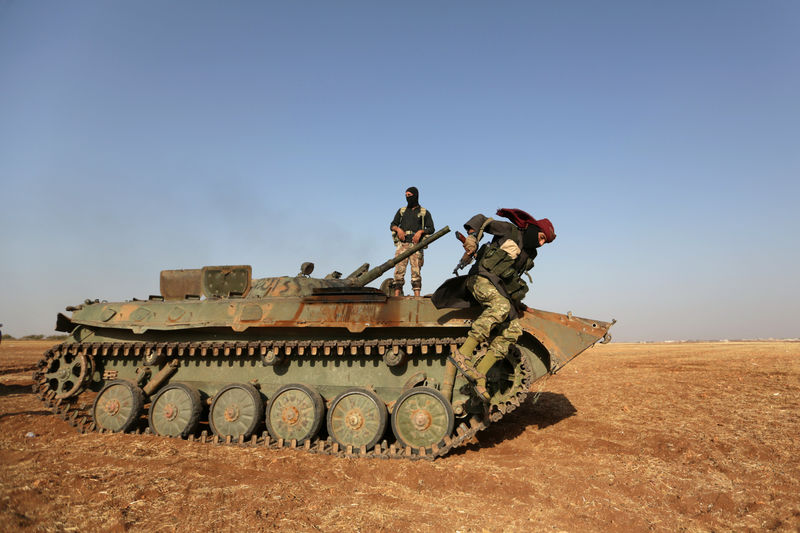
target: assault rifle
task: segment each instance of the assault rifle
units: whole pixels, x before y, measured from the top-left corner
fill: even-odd
[[[457,274],[459,270],[465,267],[471,263],[473,257],[473,253],[465,252],[453,271],[453,274]],[[467,238],[460,232],[456,231],[455,235],[459,241],[463,244]]]

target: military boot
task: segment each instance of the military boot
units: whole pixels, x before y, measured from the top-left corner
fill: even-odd
[[[473,355],[473,353],[478,344],[478,340],[472,337],[468,337],[465,343],[453,353],[448,353],[448,358],[470,383],[474,384],[477,380],[483,378],[485,381],[485,376],[476,370]]]
[[[486,375],[498,360],[502,359],[504,357],[490,348],[480,361],[476,367],[476,372],[480,374],[483,377],[477,379],[473,387],[480,399],[487,403],[490,401],[491,397],[486,386]]]
[[[473,388],[479,399],[485,403],[489,403],[491,399],[491,395],[490,395],[486,386],[486,378],[484,377],[476,380],[475,385],[474,383]]]
[[[500,354],[496,351],[491,348],[489,348],[483,357],[477,365],[476,370],[484,375],[488,373],[490,369],[494,366],[496,362],[504,358],[504,356]]]

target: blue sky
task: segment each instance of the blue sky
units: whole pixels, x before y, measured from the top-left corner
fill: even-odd
[[[513,206],[552,220],[559,238],[540,252],[527,305],[606,320],[617,318],[614,339],[627,341],[694,339],[800,337],[798,177],[800,170],[800,4],[794,1],[624,2],[65,2],[0,1],[0,322],[9,334],[51,333],[57,312],[86,298],[116,300],[157,294],[159,270],[218,264],[252,264],[255,277],[296,274],[302,261],[315,261],[319,276],[336,269],[347,274],[363,262],[381,263],[394,254],[387,226],[409,185],[416,185],[437,226],[458,229],[472,214]],[[422,292],[431,292],[449,275],[463,250],[449,235],[426,250]]]

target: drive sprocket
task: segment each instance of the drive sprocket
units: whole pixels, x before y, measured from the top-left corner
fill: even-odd
[[[52,393],[52,398],[63,400],[77,396],[85,389],[92,376],[94,362],[91,355],[83,351],[75,350],[65,346],[60,349],[49,359],[39,375],[39,383],[44,393],[48,394]]]

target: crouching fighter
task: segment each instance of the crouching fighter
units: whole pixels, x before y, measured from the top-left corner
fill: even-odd
[[[432,299],[437,308],[452,307],[468,307],[476,301],[483,307],[482,313],[473,323],[465,342],[457,351],[448,356],[455,366],[473,385],[478,395],[486,402],[491,398],[486,388],[486,374],[493,365],[505,356],[523,331],[517,317],[525,307],[522,301],[529,288],[521,276],[533,268],[538,247],[551,242],[556,238],[552,223],[546,218],[536,220],[528,213],[519,209],[499,209],[496,215],[508,218],[511,222],[495,220],[480,214],[473,216],[464,225],[469,235],[462,241],[466,254],[474,256],[476,260],[468,275],[450,279],[437,289]],[[491,338],[488,349],[480,361],[475,361],[475,351],[478,346]],[[492,241],[478,248],[478,244],[485,233],[493,235]]]

